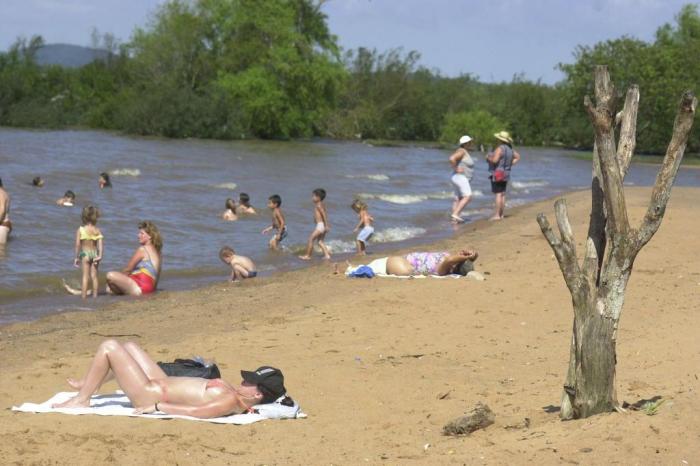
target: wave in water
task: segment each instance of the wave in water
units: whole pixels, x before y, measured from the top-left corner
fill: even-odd
[[[213,185],[214,188],[231,190],[235,190],[237,188],[237,184],[232,182],[228,182],[230,183],[222,183]]]
[[[113,176],[128,176],[137,177],[141,175],[141,171],[139,169],[129,168],[121,168],[113,170],[109,173]]]
[[[530,188],[537,187],[544,187],[549,185],[549,183],[545,181],[535,181],[523,182],[516,181],[512,182],[512,187],[518,189]]]
[[[358,196],[363,199],[368,200],[380,200],[386,202],[403,205],[408,204],[413,204],[423,202],[429,200],[435,200],[452,199],[454,193],[446,191],[441,192],[425,194],[384,194],[360,193]],[[476,190],[471,194],[475,197],[483,197],[483,192]]]
[[[424,235],[426,233],[426,229],[418,227],[394,227],[378,231],[371,237],[370,241],[377,243],[384,243],[404,241],[410,239]]]
[[[366,179],[376,181],[387,181],[391,178],[387,175],[383,174],[369,174],[365,175],[346,175],[347,178],[354,179]]]

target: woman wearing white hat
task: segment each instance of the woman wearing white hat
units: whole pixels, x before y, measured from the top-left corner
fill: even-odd
[[[450,156],[449,161],[453,171],[451,177],[451,182],[454,188],[455,195],[452,207],[451,220],[456,223],[460,223],[464,221],[460,214],[470,200],[472,193],[470,185],[470,181],[473,175],[474,162],[470,156],[467,150],[472,147],[472,138],[466,134],[459,139],[459,148]]]
[[[493,152],[487,155],[486,160],[488,161],[492,192],[496,195],[495,206],[495,212],[490,220],[500,220],[504,217],[504,213],[506,198],[506,190],[512,166],[518,163],[520,159],[519,153],[513,150],[512,145],[513,141],[510,135],[506,130],[493,134],[497,141],[497,147]]]

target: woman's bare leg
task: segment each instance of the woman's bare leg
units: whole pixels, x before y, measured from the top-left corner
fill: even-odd
[[[70,294],[75,295],[77,296],[82,294],[82,290],[73,288],[64,280],[63,278],[62,283],[64,287]]]
[[[73,398],[63,403],[54,405],[54,407],[89,407],[92,394],[96,392],[107,377],[111,368],[119,385],[124,391],[135,407],[145,406],[161,399],[163,395],[161,386],[151,381],[138,363],[125,347],[114,340],[106,340],[99,347],[78,394]]]
[[[149,357],[147,353],[134,342],[128,342],[122,345],[136,362],[150,380],[162,379],[167,377],[167,374]],[[70,378],[66,380],[70,386],[79,390],[85,384],[85,379],[76,379]],[[102,385],[114,379],[114,373],[110,370],[102,381],[100,385]]]
[[[405,257],[401,256],[390,256],[387,260],[386,268],[389,275],[406,276],[410,276],[415,275],[415,271],[413,267],[410,263]]]
[[[106,276],[108,290],[115,294],[122,294],[134,296],[141,296],[141,290],[135,282],[127,275],[121,272],[113,271],[109,271]]]

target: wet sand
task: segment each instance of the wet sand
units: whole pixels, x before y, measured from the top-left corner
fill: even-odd
[[[24,401],[43,401],[59,390],[66,390],[65,377],[83,374],[100,340],[114,336],[139,342],[159,361],[200,354],[217,360],[225,379],[238,380],[237,370],[271,363],[283,369],[290,394],[300,402],[309,419],[289,421],[267,421],[248,426],[223,426],[177,420],[166,421],[109,417],[14,413],[5,408],[0,415],[0,461],[4,464],[253,464],[501,464],[533,462],[540,464],[681,464],[700,460],[700,380],[700,341],[697,337],[697,306],[700,289],[700,262],[696,261],[699,189],[675,188],[660,231],[638,257],[628,291],[619,334],[617,383],[619,400],[631,403],[661,395],[666,401],[654,417],[638,412],[602,415],[580,421],[560,422],[557,411],[567,361],[572,317],[569,295],[554,258],[534,219],[540,210],[553,215],[552,201],[518,208],[504,222],[469,224],[460,237],[424,248],[435,249],[474,246],[482,253],[476,265],[488,280],[435,280],[349,279],[332,274],[328,264],[235,285],[223,284],[188,292],[167,292],[142,300],[127,300],[95,312],[63,314],[0,328],[0,405],[6,408]],[[478,400],[486,403],[497,413],[495,424],[466,438],[442,437],[442,425],[471,408]],[[580,245],[588,223],[589,193],[568,194],[571,219]],[[628,188],[628,203],[633,223],[642,217],[650,189]]]

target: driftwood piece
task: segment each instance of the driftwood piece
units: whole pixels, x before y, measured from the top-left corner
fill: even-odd
[[[443,428],[443,435],[453,435],[451,436],[467,435],[477,430],[486,428],[495,422],[495,415],[491,409],[485,404],[478,401],[474,408],[465,415],[457,418],[447,424]]]

